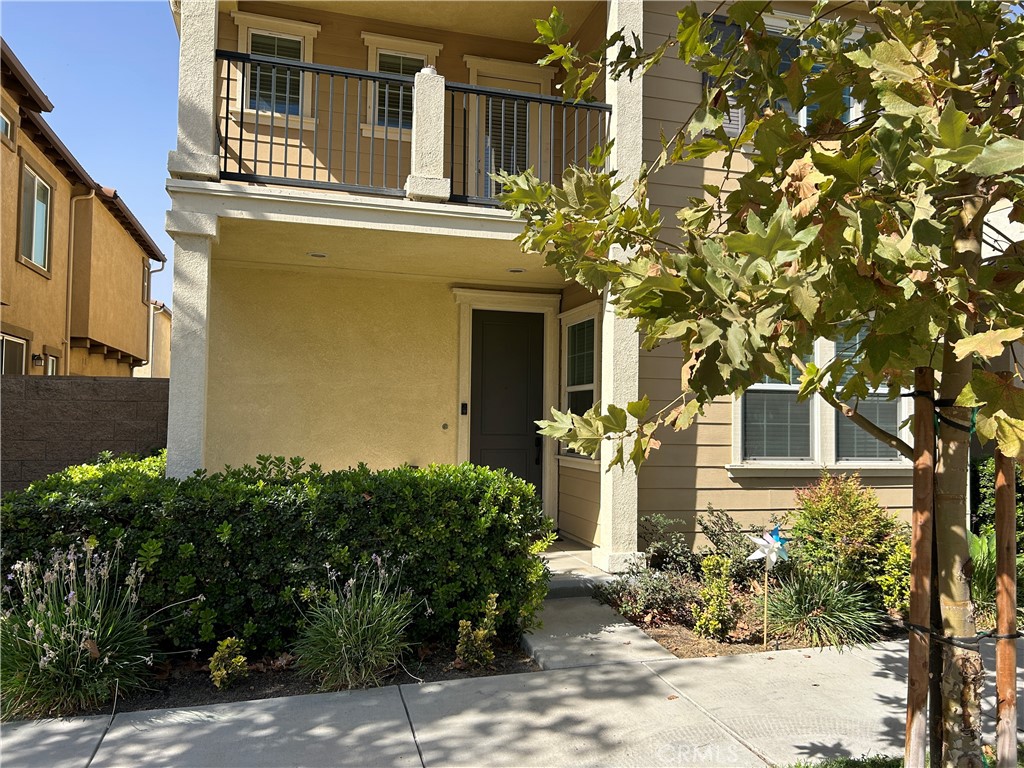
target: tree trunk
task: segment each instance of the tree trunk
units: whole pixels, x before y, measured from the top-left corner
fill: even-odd
[[[975,615],[970,593],[971,564],[967,534],[967,498],[971,412],[969,408],[942,407],[938,432],[938,458],[936,470],[935,512],[939,597],[943,632],[948,637],[973,639],[976,634]],[[942,681],[943,765],[952,768],[981,768],[983,764],[981,750],[982,725],[980,707],[983,667],[979,650],[944,644]],[[945,336],[939,399],[946,402],[954,400],[970,380],[973,364],[971,356],[958,362],[952,347],[962,336],[956,322],[950,322]],[[976,275],[980,258],[981,205],[969,201],[964,208],[954,248],[953,263],[965,267],[970,277]],[[973,322],[968,312],[967,333],[972,332]]]

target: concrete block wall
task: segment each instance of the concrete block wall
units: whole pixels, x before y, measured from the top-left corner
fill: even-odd
[[[5,376],[0,381],[0,491],[23,489],[31,482],[73,465],[90,462],[101,452],[148,454],[167,446],[168,380],[94,377],[51,377]]]

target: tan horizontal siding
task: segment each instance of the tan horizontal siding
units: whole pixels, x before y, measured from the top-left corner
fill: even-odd
[[[558,524],[559,530],[586,543],[597,545],[600,541],[600,526],[598,520],[600,500],[600,474],[594,471],[564,465],[559,467],[559,507]]]

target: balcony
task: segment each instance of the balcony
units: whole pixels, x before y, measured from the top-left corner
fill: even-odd
[[[521,172],[529,168],[542,180],[558,183],[565,168],[584,163],[593,148],[607,140],[610,106],[602,103],[573,103],[549,96],[448,82],[428,69],[415,77],[380,73],[217,50],[218,100],[217,123],[220,179],[256,184],[307,187],[351,193],[398,197],[418,196],[408,178],[425,175],[434,185],[431,199],[494,207],[500,188],[491,175],[498,171]]]

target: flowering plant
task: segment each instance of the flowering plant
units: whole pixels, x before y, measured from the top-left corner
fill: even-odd
[[[18,561],[6,578],[0,626],[0,686],[4,690],[0,710],[1,719],[64,715],[101,705],[118,696],[144,687],[153,661],[153,648],[147,633],[147,619],[137,605],[143,574],[137,562],[132,563],[119,584],[120,542],[112,552],[97,552],[94,539],[53,553],[44,564],[33,560]]]

